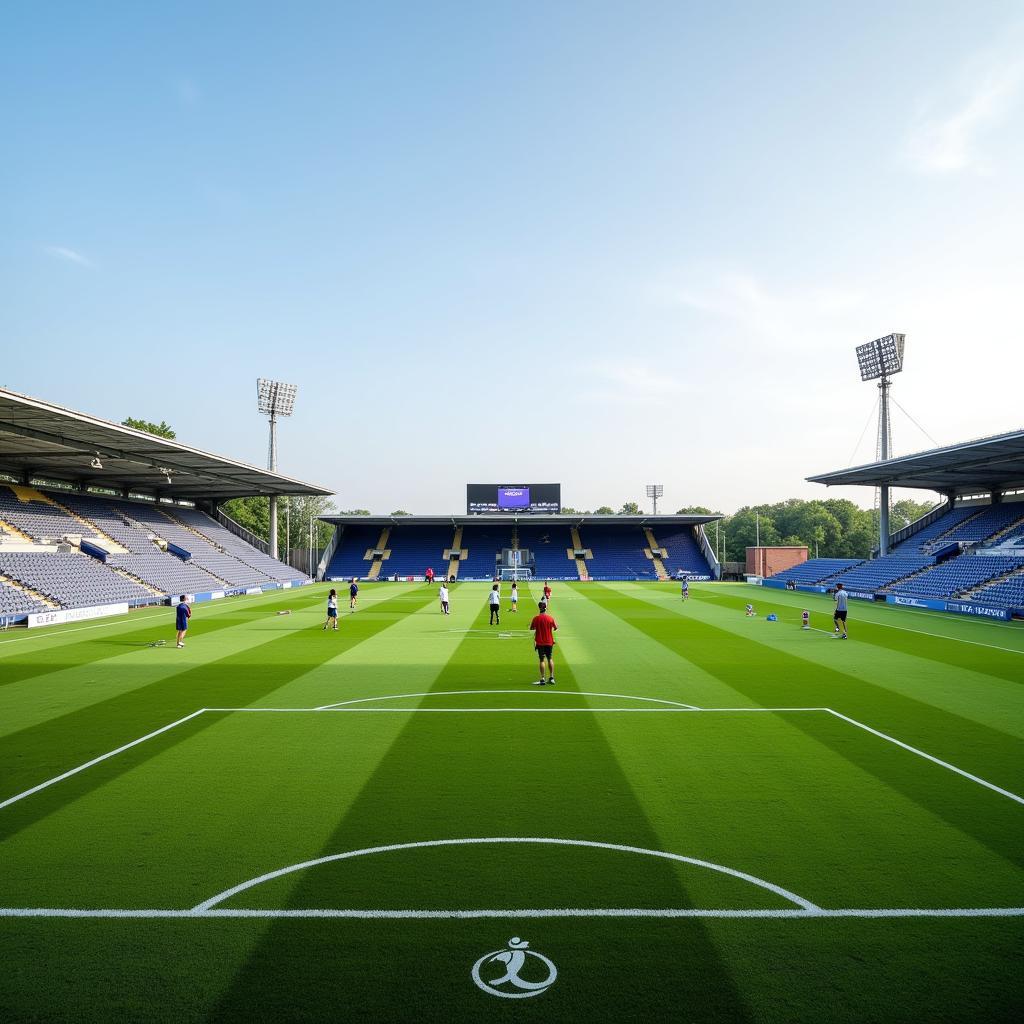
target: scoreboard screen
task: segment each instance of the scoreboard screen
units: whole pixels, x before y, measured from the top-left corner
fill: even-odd
[[[510,512],[528,514],[557,514],[561,512],[560,484],[468,484],[467,489],[467,513],[473,515],[499,514]]]

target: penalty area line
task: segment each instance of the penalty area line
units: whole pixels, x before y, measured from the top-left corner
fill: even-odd
[[[925,752],[917,748],[836,711],[832,709],[824,709],[833,716],[929,761],[1012,800],[1020,804],[1024,804],[1024,798],[1012,792],[1002,788],[980,777]]]
[[[523,695],[532,691],[522,689],[512,690],[477,689],[456,691],[442,690],[394,695],[385,695],[355,699],[321,706],[315,710],[332,710],[358,704],[425,697],[464,695],[510,694]],[[565,690],[548,692],[557,692],[562,696],[575,696],[598,697],[629,700],[667,705],[693,710],[699,710],[696,706],[668,699],[630,695],[582,691]]]
[[[729,909],[725,908],[537,908],[426,910],[399,909],[335,909],[331,908],[285,909],[214,908],[207,910],[142,909],[0,908],[0,918],[117,919],[302,919],[411,920],[598,918],[624,918],[783,919],[1002,918],[1024,916],[1024,907],[912,908],[770,908]]]
[[[65,780],[99,763],[122,753],[140,744],[182,724],[204,713],[207,709],[200,709],[186,716],[80,765],[0,802],[0,810],[61,781]]]

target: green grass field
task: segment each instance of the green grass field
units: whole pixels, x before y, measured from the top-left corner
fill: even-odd
[[[697,585],[684,605],[674,584],[556,584],[552,611],[559,623],[556,686],[538,688],[528,627],[536,591],[524,586],[520,612],[488,627],[484,583],[454,586],[451,617],[440,616],[435,590],[419,585],[364,585],[357,614],[343,610],[339,633],[321,632],[326,587],[198,605],[186,649],[173,648],[173,613],[147,609],[124,620],[0,636],[0,1021],[516,1020],[829,1021],[1018,1021],[1024,1005],[1024,629],[852,602],[849,641],[831,638],[830,600],[736,585]],[[814,631],[799,630],[801,608],[810,607]]]

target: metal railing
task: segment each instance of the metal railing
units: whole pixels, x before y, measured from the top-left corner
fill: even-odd
[[[238,537],[265,554],[269,554],[269,544],[242,526],[224,512],[219,506],[216,510],[216,520],[223,526]]]

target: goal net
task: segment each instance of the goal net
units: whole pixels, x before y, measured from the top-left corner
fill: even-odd
[[[504,581],[529,581],[532,577],[532,570],[520,567],[516,568],[502,567],[500,570],[500,579]]]

